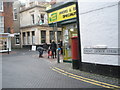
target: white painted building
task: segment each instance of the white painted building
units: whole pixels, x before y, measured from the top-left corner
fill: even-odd
[[[48,3],[46,2],[47,3],[43,2],[34,1],[32,2],[28,2],[23,6],[21,6],[20,11],[20,24],[21,40],[21,47],[26,46],[37,45],[35,46],[42,45],[45,43],[50,44],[51,42],[55,37],[54,33],[56,33],[53,30],[53,28],[48,26],[47,15],[46,11],[46,7]],[[58,32],[59,34],[59,38],[61,35],[61,29],[59,29]]]
[[[120,22],[120,5],[119,0],[98,0],[78,0],[79,10],[79,21],[81,46],[81,55],[82,57],[81,62],[83,63],[82,67],[83,65],[82,69],[85,70],[85,68],[89,69],[88,66],[93,69],[94,69],[96,70],[86,70],[89,71],[94,72],[97,70],[100,72],[96,72],[101,74],[100,71],[102,69],[105,74],[108,70],[109,75],[111,71],[112,73],[113,74],[118,74],[117,71],[114,73],[115,70],[119,68],[120,68],[120,44],[119,46],[120,38],[119,40],[120,31],[118,27]],[[101,68],[98,68],[99,66]],[[106,72],[104,71],[105,69],[106,71]]]

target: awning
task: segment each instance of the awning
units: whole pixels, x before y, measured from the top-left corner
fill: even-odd
[[[3,38],[14,37],[14,34],[6,33],[0,33],[0,38]]]
[[[61,22],[61,25],[73,23],[76,23],[77,20],[75,19],[71,20],[69,20],[67,21]]]

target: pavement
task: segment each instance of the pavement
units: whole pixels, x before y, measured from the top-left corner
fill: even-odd
[[[31,51],[27,49],[15,49],[9,54],[3,54],[2,57],[2,87],[5,88],[120,88],[120,82],[119,84],[120,79],[111,77],[104,76],[78,70],[72,69],[72,63],[66,63],[62,62],[62,57],[59,58],[61,58],[60,63],[57,63],[57,59],[51,59],[53,58],[48,59],[47,57],[47,53],[44,53],[43,58],[39,58],[38,56],[38,52],[36,51]]]

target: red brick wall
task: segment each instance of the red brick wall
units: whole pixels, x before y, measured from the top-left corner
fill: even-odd
[[[12,29],[13,31],[13,4],[12,6],[13,2],[4,2],[4,17],[5,15],[4,20],[4,30],[6,34],[8,30],[9,27],[10,29],[10,34]]]

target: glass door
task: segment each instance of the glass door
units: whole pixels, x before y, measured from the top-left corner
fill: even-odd
[[[64,26],[63,29],[63,55],[64,59],[63,57],[64,61],[72,61],[71,47],[71,38],[78,35],[77,32],[77,28],[75,28],[75,25],[66,25],[68,26]],[[72,27],[71,28],[71,26],[72,26]]]

